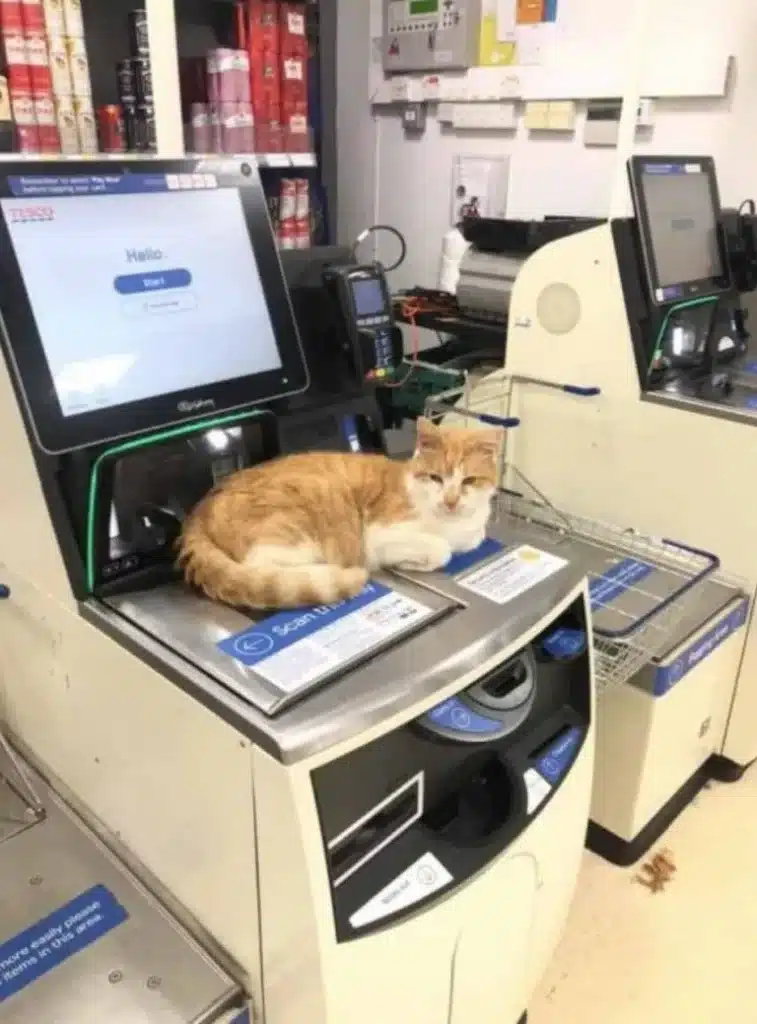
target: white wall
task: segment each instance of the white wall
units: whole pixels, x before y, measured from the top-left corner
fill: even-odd
[[[338,219],[340,240],[351,241],[363,227],[377,221],[396,225],[408,239],[409,257],[392,282],[394,286],[435,285],[442,236],[449,227],[451,176],[456,154],[511,154],[508,216],[537,218],[550,213],[607,215],[616,152],[611,149],[584,148],[581,119],[574,136],[531,139],[521,123],[515,134],[454,132],[430,116],[423,137],[405,137],[398,114],[385,107],[373,114],[369,99],[379,71],[371,38],[380,34],[382,0],[339,0],[338,92],[338,160],[340,169]],[[748,195],[757,195],[757,4],[754,0],[723,0],[722,7],[733,21],[736,59],[729,97],[719,100],[658,100],[655,126],[649,138],[638,144],[639,152],[711,154],[716,158],[723,203],[735,204]],[[686,53],[671,40],[671,60],[686,60]]]

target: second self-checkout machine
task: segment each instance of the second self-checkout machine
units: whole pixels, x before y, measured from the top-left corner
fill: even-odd
[[[753,480],[748,468],[757,459],[756,401],[736,368],[745,342],[739,295],[732,287],[720,220],[714,165],[708,158],[640,157],[631,160],[630,173],[636,217],[612,220],[539,249],[522,267],[513,291],[505,375],[515,381],[507,412],[522,417],[523,427],[508,438],[508,457],[559,510],[641,532],[651,538],[674,538],[719,556],[721,577],[691,590],[688,611],[650,655],[650,664],[626,684],[609,688],[599,701],[597,762],[591,816],[590,845],[615,861],[630,862],[642,854],[708,777],[734,779],[757,755],[757,636],[748,622],[749,599],[757,581]],[[534,377],[552,382],[579,381],[599,387],[600,396],[578,400],[558,389],[535,386]],[[612,605],[622,610],[629,584],[622,581],[611,593]],[[633,564],[639,590],[650,589],[644,565]],[[744,584],[725,585],[722,574],[747,580]]]
[[[6,366],[0,372],[0,425],[5,453],[0,565],[11,594],[0,615],[2,712],[22,748],[171,896],[172,905],[233,957],[260,1020],[275,1024],[379,1022],[398,1016],[432,1024],[502,1024],[518,1020],[558,938],[575,885],[588,812],[593,756],[592,660],[583,571],[559,558],[530,578],[529,553],[486,549],[429,578],[381,576],[351,603],[255,619],[190,592],[174,575],[170,545],[183,511],[228,471],[275,454],[287,429],[285,395],[305,389],[307,377],[259,180],[243,165],[153,161],[148,164],[7,164],[0,179],[0,253]],[[513,558],[523,563],[512,587]]]

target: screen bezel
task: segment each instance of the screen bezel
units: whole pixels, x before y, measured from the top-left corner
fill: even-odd
[[[721,222],[721,208],[714,161],[713,157],[693,156],[637,156],[630,157],[628,164],[629,179],[634,209],[637,221],[650,301],[658,306],[666,306],[693,298],[715,295],[728,291],[731,287],[730,267]],[[650,217],[643,181],[645,170],[649,165],[667,166],[668,165],[699,164],[707,178],[715,216],[717,245],[723,271],[722,275],[665,285],[661,284],[655,257]]]
[[[164,174],[214,173],[222,184],[239,188],[249,238],[255,255],[281,361],[279,369],[195,387],[72,416],[63,416],[5,217],[0,212],[0,272],[4,284],[0,298],[0,340],[17,379],[36,440],[43,451],[55,455],[264,403],[306,391],[310,383],[308,370],[280,260],[263,190],[254,161],[229,158],[152,159],[36,161],[9,161],[0,167],[0,199],[14,198],[8,179],[19,176],[101,175],[153,173]]]

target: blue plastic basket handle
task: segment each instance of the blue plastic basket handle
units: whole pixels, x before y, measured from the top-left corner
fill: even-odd
[[[595,397],[601,394],[601,388],[594,386],[562,385],[562,390],[566,393],[582,397]]]
[[[520,425],[520,419],[515,417],[500,417],[490,414],[468,413],[486,425],[501,426],[505,428],[513,428]]]

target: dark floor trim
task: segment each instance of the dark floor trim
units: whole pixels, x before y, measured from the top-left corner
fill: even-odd
[[[627,841],[591,821],[587,829],[586,847],[592,852],[613,864],[623,867],[631,866],[644,856],[709,781],[713,780],[724,783],[736,782],[742,777],[749,766],[742,766],[718,755],[713,755],[671,798],[632,841]]]

